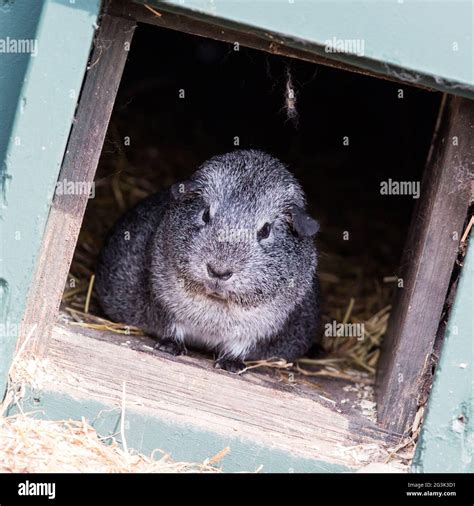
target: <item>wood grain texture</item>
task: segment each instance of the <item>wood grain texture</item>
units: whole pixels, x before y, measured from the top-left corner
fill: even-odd
[[[434,139],[421,185],[421,196],[414,213],[402,261],[400,277],[404,283],[397,295],[379,363],[377,383],[378,417],[383,427],[402,434],[411,427],[427,376],[431,374],[431,354],[450,280],[471,196],[471,187],[474,170],[474,102],[458,97],[446,97],[440,115],[438,132]]]
[[[105,135],[128,52],[135,26],[134,22],[103,15],[100,28],[96,38],[89,68],[85,80],[58,181],[65,184],[70,182],[89,185],[93,182]],[[82,193],[78,190],[75,194],[55,194],[43,238],[42,246],[34,282],[29,294],[27,307],[23,321],[26,330],[31,325],[38,324],[31,342],[32,351],[39,355],[44,354],[51,329],[57,317],[60,303],[88,199],[87,191]]]
[[[140,338],[90,330],[59,324],[54,327],[48,353],[49,373],[60,370],[57,383],[46,385],[46,389],[60,391],[74,397],[120,405],[122,398],[122,384],[126,383],[127,406],[137,412],[157,418],[177,427],[188,426],[225,437],[236,437],[269,448],[287,452],[297,456],[355,468],[367,462],[357,460],[357,454],[383,459],[386,454],[383,449],[399,441],[398,437],[388,433],[356,411],[341,413],[333,406],[324,405],[316,388],[284,385],[264,374],[252,373],[240,377],[213,368],[210,360],[186,356],[175,358],[151,350],[152,340],[146,337]],[[340,392],[345,384],[337,384]]]

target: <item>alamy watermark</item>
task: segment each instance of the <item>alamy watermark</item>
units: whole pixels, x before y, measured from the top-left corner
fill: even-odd
[[[49,499],[55,499],[56,495],[56,484],[53,482],[38,482],[26,480],[25,482],[20,482],[18,485],[18,496],[45,496]]]
[[[365,336],[365,327],[364,323],[339,323],[334,320],[331,322],[325,324],[324,333],[325,337],[355,337],[358,341],[362,341]]]
[[[92,200],[95,196],[95,182],[79,181],[70,181],[65,178],[57,182],[55,191],[56,195],[86,195]]]
[[[31,335],[35,331],[37,327],[37,323],[32,324],[18,323],[6,322],[8,323],[0,323],[0,338],[6,338],[4,337],[23,335],[27,336]]]
[[[413,199],[418,199],[420,195],[420,181],[395,181],[389,178],[388,181],[382,181],[380,184],[380,191],[381,195],[410,195]]]
[[[238,243],[241,242],[251,242],[255,240],[256,236],[256,232],[249,228],[222,228],[218,230],[218,234],[217,238],[218,242]]]
[[[325,53],[341,53],[354,54],[361,57],[365,55],[365,39],[340,39],[333,37],[332,39],[328,39],[324,42],[325,46]]]
[[[38,41],[35,39],[16,39],[8,36],[4,38],[0,38],[0,53],[15,54],[30,54],[35,57],[37,56],[38,52]]]

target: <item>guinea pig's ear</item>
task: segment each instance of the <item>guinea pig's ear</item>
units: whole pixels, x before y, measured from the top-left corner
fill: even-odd
[[[197,182],[191,181],[185,181],[179,183],[173,184],[170,189],[172,197],[176,200],[182,200],[186,197],[196,193],[198,188]]]
[[[318,232],[320,227],[318,222],[311,217],[301,208],[295,205],[291,207],[290,212],[294,231],[301,237],[307,237],[314,236]]]

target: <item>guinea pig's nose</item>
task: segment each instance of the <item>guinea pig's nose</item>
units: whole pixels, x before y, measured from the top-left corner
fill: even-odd
[[[215,278],[223,280],[228,280],[233,274],[233,272],[229,270],[222,270],[220,271],[214,268],[209,264],[207,264],[207,270],[208,274],[211,278]]]

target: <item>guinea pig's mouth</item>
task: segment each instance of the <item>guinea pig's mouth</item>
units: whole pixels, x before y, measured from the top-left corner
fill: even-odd
[[[219,281],[199,280],[199,281],[195,279],[193,283],[188,284],[187,289],[196,294],[211,299],[211,300],[223,303],[228,303],[232,301],[232,293],[226,286],[225,289]]]
[[[222,294],[218,292],[217,292],[209,291],[211,292],[206,292],[205,295],[210,298],[213,299],[221,301],[228,301],[228,298],[226,297]]]
[[[246,306],[246,299],[241,295],[235,292],[227,286],[223,286],[223,284],[218,281],[205,280],[188,277],[184,286],[186,291],[195,296],[205,297],[215,302],[228,305],[229,304],[242,306]]]
[[[212,299],[222,301],[229,301],[229,296],[228,292],[224,290],[220,287],[218,283],[204,283],[202,287],[203,294]]]

